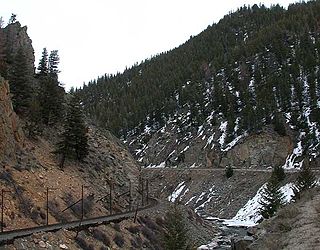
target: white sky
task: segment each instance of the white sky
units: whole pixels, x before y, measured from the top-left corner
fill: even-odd
[[[227,13],[245,4],[250,5],[261,2],[267,6],[278,3],[286,8],[289,3],[296,2],[292,0],[243,1],[239,0],[224,0],[220,1],[208,0],[92,0],[1,0],[1,14],[6,22],[12,13],[17,14],[17,19],[23,25],[28,25],[28,33],[32,40],[36,55],[36,67],[43,47],[47,47],[48,51],[58,48],[60,57],[60,80],[68,89],[72,86],[82,86],[83,82],[87,82],[105,73],[111,73],[122,72],[126,66],[130,67],[136,62],[140,62],[145,59],[178,46],[188,40],[191,35],[196,35],[202,31],[209,25],[216,23]]]

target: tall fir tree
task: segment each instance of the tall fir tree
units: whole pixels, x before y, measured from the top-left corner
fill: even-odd
[[[56,76],[56,78],[59,72],[60,74],[59,68],[58,70],[59,61],[60,63],[60,58],[58,54],[58,50],[52,50],[50,53],[48,61],[48,69],[49,73],[52,77]]]
[[[12,99],[13,103],[14,110],[19,114],[26,114],[30,105],[30,102],[32,94],[32,77],[29,71],[27,59],[24,50],[20,47],[15,57],[11,71],[10,70],[9,80],[11,92],[13,95]]]
[[[284,203],[283,198],[284,200],[283,194],[280,189],[279,182],[276,178],[271,177],[262,191],[261,196],[261,200],[260,198],[259,203],[261,206],[259,213],[266,219],[271,218]]]
[[[61,137],[61,141],[58,143],[56,153],[60,154],[61,156],[60,168],[63,168],[64,164],[65,158],[80,160],[82,160],[87,156],[88,152],[88,147],[87,128],[85,125],[84,118],[82,113],[82,109],[79,98],[76,96],[71,96],[71,98],[68,105],[67,112],[64,125],[64,130]]]
[[[58,74],[59,72],[58,68],[59,60],[58,51],[56,50],[51,51],[49,58],[49,60],[47,50],[45,47],[42,52],[42,56],[39,62],[37,75],[40,87],[39,100],[43,123],[47,125],[53,124],[59,122],[63,114],[64,93],[64,89],[60,85],[58,78]]]
[[[296,185],[297,188],[299,193],[307,190],[314,187],[316,184],[316,178],[309,165],[305,164],[304,163],[301,169],[297,178]]]
[[[280,182],[284,180],[286,176],[285,172],[282,166],[275,166],[273,169],[271,178],[276,180],[276,181]]]
[[[40,76],[48,75],[49,72],[48,67],[48,52],[46,48],[43,48],[42,55],[41,60],[40,58],[39,64],[37,69],[38,71],[37,75]]]
[[[170,250],[182,250],[191,249],[188,242],[187,230],[187,226],[186,226],[184,217],[182,213],[176,205],[174,205],[166,214],[165,218],[164,227],[163,238],[162,238],[165,249]]]

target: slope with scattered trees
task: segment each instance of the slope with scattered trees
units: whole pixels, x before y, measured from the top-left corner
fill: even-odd
[[[239,142],[247,135],[258,134],[270,127],[281,136],[291,135],[294,145],[300,153],[292,158],[299,159],[302,155],[317,158],[319,150],[319,122],[320,76],[318,68],[319,61],[320,35],[318,27],[320,4],[318,0],[305,3],[290,4],[287,10],[277,5],[267,8],[263,5],[244,6],[235,12],[228,15],[179,47],[167,52],[159,54],[116,75],[104,75],[90,82],[77,91],[82,99],[86,113],[98,124],[108,128],[127,142],[131,149],[145,165],[153,164],[158,165],[166,160],[175,147],[183,144],[179,138],[198,138],[199,133],[206,138],[208,147],[216,148],[221,145],[222,153]],[[177,135],[178,139],[177,145],[166,148],[167,153],[160,161],[153,158],[149,153],[142,159],[147,149],[153,147],[149,143],[155,134],[163,130],[167,133],[170,126],[175,129],[172,136]],[[222,131],[223,135],[219,141],[217,134]],[[146,157],[152,160],[145,161]]]

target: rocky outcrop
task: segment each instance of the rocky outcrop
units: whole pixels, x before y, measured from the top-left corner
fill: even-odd
[[[208,157],[209,161],[213,167],[224,167],[228,165],[240,168],[263,168],[277,166],[284,164],[288,155],[292,152],[293,148],[293,144],[289,136],[279,136],[278,134],[271,132],[264,132],[260,134],[255,134],[248,137],[241,143],[238,144],[233,148],[225,154],[218,152],[213,151],[209,152]]]
[[[22,48],[27,59],[27,63],[29,68],[29,71],[31,75],[34,73],[34,64],[35,60],[34,51],[32,44],[32,40],[30,38],[27,33],[27,26],[22,27],[20,23],[16,22],[8,25],[4,30],[6,37],[6,44],[7,58],[9,65],[12,64],[12,61],[16,54],[20,47],[21,48]]]
[[[18,146],[23,144],[24,136],[21,128],[19,125],[19,121],[18,117],[14,111],[12,106],[8,82],[0,78],[0,162],[5,161],[11,160],[15,158],[15,148]]]

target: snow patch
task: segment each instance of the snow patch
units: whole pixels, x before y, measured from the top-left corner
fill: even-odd
[[[258,224],[258,222],[262,217],[259,212],[259,210],[261,206],[259,202],[261,199],[262,190],[265,188],[266,184],[264,184],[257,192],[255,196],[246,203],[244,207],[242,207],[232,219],[227,219],[223,220],[223,224],[227,225],[228,226],[242,226],[249,227],[254,226]],[[292,188],[293,188],[294,184],[292,183],[287,183],[287,184],[280,188],[280,189],[283,194],[285,203],[289,203],[294,195]]]
[[[184,183],[185,183],[184,181],[180,183],[175,189],[172,194],[168,197],[168,201],[173,202],[177,201],[176,200],[181,194],[185,187]],[[185,195],[186,191],[185,193],[182,195]]]
[[[151,164],[146,167],[147,168],[165,168],[165,162],[163,162],[158,165],[151,165]]]
[[[221,122],[219,129],[221,132],[222,133],[218,140],[219,143],[221,148],[221,150],[225,142],[226,137],[227,127],[228,122],[226,120],[225,122]]]

